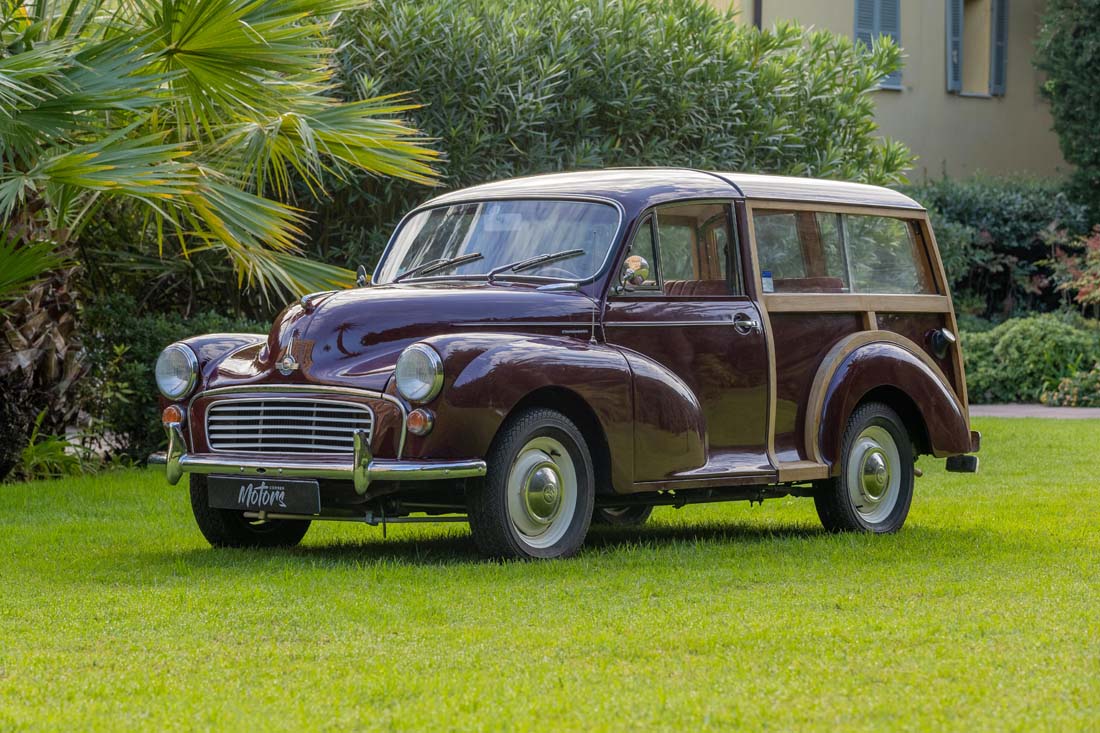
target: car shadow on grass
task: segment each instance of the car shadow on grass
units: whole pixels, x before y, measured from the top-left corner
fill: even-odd
[[[736,522],[700,522],[684,524],[659,524],[640,527],[593,527],[579,554],[580,558],[596,559],[645,550],[658,552],[705,545],[718,549],[737,548],[779,553],[793,551],[792,544],[798,545],[800,552],[813,552],[818,544],[822,550],[836,542],[865,544],[872,550],[876,545],[886,555],[900,544],[909,545],[908,558],[919,548],[944,550],[951,547],[971,554],[976,539],[968,531],[918,526],[908,527],[899,534],[887,536],[830,534],[820,527],[794,523],[765,525]],[[424,567],[492,563],[481,556],[467,531],[427,537],[374,536],[319,544],[308,543],[292,548],[242,549],[200,547],[150,553],[147,560],[189,570],[238,568],[249,573],[266,564],[282,566],[300,561],[304,565],[337,567],[392,564]]]

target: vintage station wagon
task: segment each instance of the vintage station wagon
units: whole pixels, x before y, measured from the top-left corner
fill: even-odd
[[[980,436],[970,430],[963,367],[951,299],[926,211],[905,195],[883,188],[838,182],[677,169],[622,169],[527,177],[447,193],[416,208],[400,222],[368,285],[306,296],[280,313],[268,335],[212,334],[169,345],[155,366],[170,446],[164,458],[170,484],[189,476],[192,508],[202,533],[215,546],[272,546],[297,544],[313,521],[468,521],[478,547],[490,557],[566,557],[579,549],[592,523],[640,524],[655,506],[795,496],[813,497],[823,526],[832,531],[892,532],[901,528],[910,508],[919,453],[945,458],[947,470],[976,472]]]

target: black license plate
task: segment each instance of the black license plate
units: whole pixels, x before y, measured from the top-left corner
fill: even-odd
[[[320,510],[320,490],[317,480],[273,479],[254,477],[212,476],[207,477],[208,501],[210,507],[246,511],[263,511],[271,513],[306,514],[318,514]]]

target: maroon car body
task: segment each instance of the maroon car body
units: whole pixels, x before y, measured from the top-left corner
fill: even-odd
[[[268,335],[213,334],[180,343],[195,356],[195,383],[182,398],[161,400],[178,408],[180,420],[167,419],[169,480],[192,474],[193,501],[212,503],[193,489],[210,475],[243,480],[315,479],[321,496],[316,513],[247,512],[245,527],[327,518],[395,521],[465,514],[474,488],[492,479],[491,457],[508,421],[534,410],[553,410],[577,427],[590,463],[595,519],[612,522],[645,513],[654,505],[848,491],[894,481],[918,453],[950,458],[948,469],[975,471],[978,436],[970,431],[963,367],[952,304],[927,215],[917,203],[892,190],[846,183],[674,169],[626,169],[532,177],[480,186],[439,196],[408,215],[398,232],[419,214],[504,201],[578,201],[604,204],[618,212],[605,259],[589,277],[567,270],[568,259],[545,275],[427,274],[391,282],[396,234],[371,286],[306,296],[280,313]],[[311,440],[302,415],[257,440],[253,411],[308,408],[311,401],[325,409],[367,407],[370,420],[323,450],[297,450]],[[885,431],[867,433],[889,444],[890,420],[902,423],[911,451],[871,448],[854,474],[846,475],[846,437],[854,417],[865,404],[886,407]],[[422,405],[399,393],[393,372],[400,354],[416,343],[438,354],[443,383]],[[410,414],[419,411],[429,430],[410,430]],[[874,531],[891,531],[894,523],[862,522]]]

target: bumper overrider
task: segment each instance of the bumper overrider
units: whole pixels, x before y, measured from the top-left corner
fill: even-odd
[[[180,423],[170,423],[165,426],[168,436],[168,448],[164,457],[167,481],[174,486],[187,473],[276,478],[302,478],[352,481],[358,494],[365,494],[372,481],[425,481],[481,477],[487,472],[486,462],[479,459],[447,460],[421,460],[375,459],[370,450],[368,433],[362,430],[354,435],[354,453],[319,456],[265,456],[248,453],[189,453]]]

